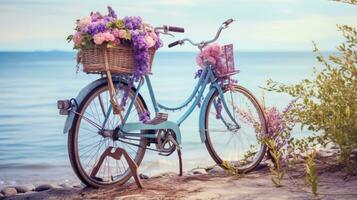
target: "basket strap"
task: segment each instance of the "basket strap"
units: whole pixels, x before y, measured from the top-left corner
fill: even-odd
[[[113,108],[113,113],[119,115],[122,122],[124,121],[124,119],[121,113],[122,109],[119,104],[116,97],[117,97],[116,91],[114,87],[113,81],[112,80],[112,76],[110,71],[109,68],[107,52],[104,48],[104,53],[105,67],[108,81],[108,85],[110,96],[110,103],[112,104]]]

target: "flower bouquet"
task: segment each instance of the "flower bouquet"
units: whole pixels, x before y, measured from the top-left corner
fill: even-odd
[[[78,49],[78,62],[83,64],[83,71],[87,73],[102,73],[108,71],[115,73],[132,75],[136,81],[142,76],[150,72],[153,58],[156,49],[162,47],[162,42],[151,25],[144,23],[140,17],[136,16],[128,16],[120,19],[111,7],[108,7],[108,15],[103,15],[98,12],[92,13],[88,16],[76,21],[75,33],[67,38],[68,42],[73,41],[74,45],[74,49]]]
[[[114,114],[120,114],[126,101],[128,94],[128,90],[126,90],[121,105],[117,102],[116,93],[112,80],[112,73],[117,74],[122,74],[132,76],[131,80],[128,84],[130,88],[134,83],[138,81],[145,75],[151,72],[151,66],[155,51],[162,46],[162,42],[152,26],[146,23],[138,16],[128,16],[121,19],[118,17],[112,8],[108,5],[108,15],[103,15],[98,12],[92,13],[88,16],[76,21],[75,34],[68,36],[67,40],[74,43],[74,49],[78,49],[77,60],[79,64],[83,64],[83,71],[87,73],[103,73],[107,75],[110,94],[110,101],[113,106]]]
[[[229,76],[239,71],[235,70],[234,59],[233,50],[233,46],[232,44],[221,46],[219,44],[215,43],[207,46],[197,55],[196,60],[197,64],[202,68],[206,65],[204,64],[207,63],[213,66],[214,66],[214,70],[219,77],[224,78],[229,78]]]

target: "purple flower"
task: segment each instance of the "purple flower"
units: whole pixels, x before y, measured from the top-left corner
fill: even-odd
[[[106,7],[108,8],[108,16],[114,19],[117,19],[117,16],[115,12],[112,8],[111,6]]]
[[[154,47],[156,50],[162,47],[163,46],[163,42],[162,41],[159,37],[159,33],[156,33],[157,37],[157,39],[156,39]]]
[[[195,79],[200,78],[203,72],[203,71],[204,70],[200,69],[195,73],[195,78],[194,76]]]
[[[96,13],[91,13],[91,16],[92,22],[95,22],[104,17],[98,12],[94,12]]]
[[[141,17],[137,16],[128,16],[123,18],[124,22],[126,28],[130,30],[132,30],[141,29],[142,25],[142,21]]]
[[[283,111],[282,113],[284,113],[284,114],[290,111],[291,110],[293,105],[299,98],[294,98],[296,99],[293,99]]]
[[[144,123],[147,123],[150,119],[150,114],[146,111],[143,112],[139,114],[139,120]]]
[[[222,113],[222,101],[220,97],[218,97],[217,99],[216,112],[217,110],[216,117],[218,119],[220,119],[222,116],[221,111]]]
[[[97,21],[89,25],[88,28],[87,33],[93,36],[98,33],[102,33],[106,31],[107,29],[106,22],[102,21],[104,20],[100,20],[98,21]]]
[[[132,40],[132,44],[134,51],[135,56],[134,57],[134,61],[135,67],[133,77],[135,82],[139,80],[143,75],[147,74],[149,65],[149,60],[148,45],[147,45],[145,37],[146,37],[146,33],[144,32],[140,32],[131,30]]]

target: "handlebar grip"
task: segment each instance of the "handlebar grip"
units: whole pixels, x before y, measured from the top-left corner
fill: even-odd
[[[168,29],[168,31],[175,32],[184,33],[184,28],[179,27],[169,26]]]
[[[233,22],[235,20],[231,18],[229,19],[224,22],[222,23],[227,26]]]
[[[183,43],[181,42],[183,41],[179,40],[174,42],[169,44],[168,47],[171,48],[177,45]]]

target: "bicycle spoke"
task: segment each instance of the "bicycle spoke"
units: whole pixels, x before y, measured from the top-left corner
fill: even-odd
[[[252,170],[263,157],[265,148],[256,137],[256,125],[261,126],[260,124],[265,123],[263,115],[259,108],[259,104],[248,93],[243,90],[237,89],[239,90],[226,91],[223,95],[228,105],[229,110],[223,109],[221,115],[222,119],[217,119],[215,109],[213,102],[217,100],[217,96],[211,99],[206,112],[207,127],[203,130],[206,132],[206,144],[212,157],[213,157],[218,164],[220,164],[224,161],[228,161],[231,163],[237,163],[239,170],[244,171]],[[236,126],[229,117],[228,112],[231,112],[232,116],[237,123],[239,123],[239,127],[234,127]],[[248,159],[246,159],[244,155],[254,155]],[[251,147],[256,145],[259,149]],[[223,118],[225,122],[223,124],[222,120]]]
[[[106,111],[104,107],[104,104],[100,93],[98,96],[99,104],[100,102],[100,107],[104,117],[106,117]]]

